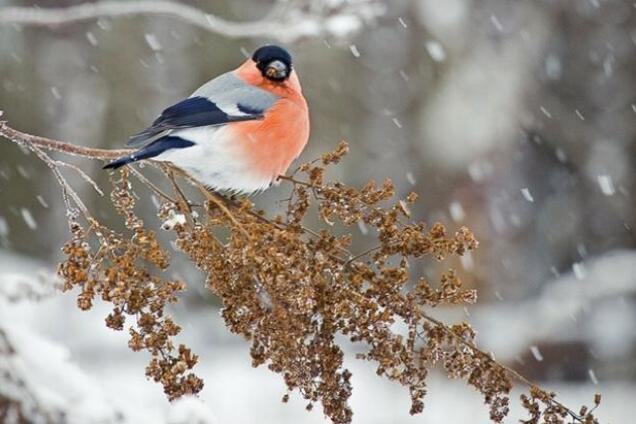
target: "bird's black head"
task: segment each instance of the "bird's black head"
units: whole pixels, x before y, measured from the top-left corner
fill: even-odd
[[[266,45],[255,51],[252,57],[257,67],[265,78],[273,81],[280,82],[286,80],[290,75],[292,71],[292,59],[290,53],[283,48],[275,45]]]

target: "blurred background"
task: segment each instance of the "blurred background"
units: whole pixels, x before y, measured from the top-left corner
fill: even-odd
[[[281,42],[292,51],[311,112],[312,136],[301,160],[310,160],[347,139],[353,152],[329,175],[352,185],[391,177],[402,196],[413,190],[421,195],[414,217],[473,229],[481,243],[479,250],[453,264],[480,295],[476,307],[436,310],[438,316],[450,322],[467,319],[477,328],[480,345],[530,378],[559,393],[564,403],[576,408],[600,391],[604,400],[597,416],[604,422],[623,422],[636,413],[636,295],[636,203],[632,195],[636,182],[636,8],[626,0],[533,1],[485,0],[327,0],[317,1],[181,1],[228,20],[274,24],[271,37],[237,37],[205,30],[173,17],[159,15],[108,17],[50,27],[36,27],[0,21],[0,109],[13,128],[86,146],[120,149],[129,134],[139,131],[162,110],[214,76],[233,68],[263,42]],[[189,290],[174,312],[184,331],[181,337],[202,358],[196,369],[207,385],[199,398],[168,404],[159,386],[144,379],[145,356],[128,351],[125,334],[114,333],[103,325],[106,307],[80,313],[71,294],[50,293],[51,278],[68,234],[60,190],[47,167],[14,144],[0,140],[0,330],[21,355],[16,361],[0,355],[0,367],[18,373],[36,394],[29,402],[65,412],[68,422],[177,423],[325,422],[319,407],[309,414],[296,394],[287,406],[279,402],[285,391],[280,376],[250,366],[247,343],[227,332],[218,315],[219,303],[204,289],[203,278],[175,252],[172,272],[188,281]],[[452,423],[487,422],[488,413],[479,396],[463,385],[433,372],[424,413],[410,418],[408,392],[375,376],[371,365],[350,359],[347,364],[353,372],[354,423]],[[116,222],[104,199],[69,172],[70,181],[102,220]],[[282,186],[252,198],[259,207],[275,212],[288,190]],[[60,7],[82,3],[77,1],[0,1],[0,8],[11,6]],[[79,159],[78,164],[105,188],[108,180],[99,163]],[[138,201],[138,210],[149,224],[158,225],[153,203],[148,198]],[[0,398],[22,396],[20,390],[0,384]],[[416,272],[437,275],[442,268],[432,262]],[[359,232],[354,250],[362,250],[372,241]],[[515,402],[509,423],[524,417]],[[25,296],[35,287],[46,295]]]

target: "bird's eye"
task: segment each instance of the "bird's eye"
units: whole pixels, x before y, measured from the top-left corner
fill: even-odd
[[[264,71],[263,69],[263,74],[266,78],[277,81],[281,81],[285,79],[289,76],[289,67],[283,62],[279,60],[273,60],[266,65]]]

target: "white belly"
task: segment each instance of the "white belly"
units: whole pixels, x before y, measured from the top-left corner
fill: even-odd
[[[266,178],[256,173],[246,161],[242,159],[236,148],[236,143],[226,135],[225,127],[221,126],[214,127],[210,126],[173,131],[172,135],[197,143],[193,146],[184,148],[167,150],[154,158],[156,160],[170,162],[182,169],[208,187],[221,191],[229,191],[239,193],[250,193],[268,188],[271,183],[271,178]]]

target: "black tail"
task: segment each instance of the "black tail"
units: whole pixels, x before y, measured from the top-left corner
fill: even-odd
[[[136,162],[134,161],[140,160],[134,155],[136,154],[130,154],[132,155],[125,156],[117,159],[103,166],[103,169],[117,169],[129,163]]]
[[[196,143],[174,136],[167,136],[156,140],[132,154],[119,158],[109,163],[102,168],[105,169],[116,169],[133,162],[158,156],[160,154],[169,149],[182,148],[193,146]]]

